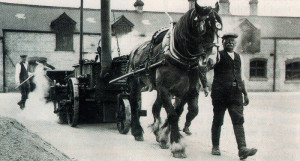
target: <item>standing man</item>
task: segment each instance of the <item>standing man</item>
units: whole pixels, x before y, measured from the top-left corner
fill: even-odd
[[[219,56],[214,67],[214,77],[212,87],[211,98],[212,96],[213,111],[214,113],[212,126],[211,130],[212,136],[212,142],[213,146],[212,151],[212,155],[221,155],[219,148],[219,144],[221,129],[223,123],[225,112],[228,109],[232,122],[235,136],[238,147],[240,160],[245,159],[249,156],[254,156],[258,149],[252,148],[253,149],[246,148],[246,144],[245,135],[243,124],[244,123],[243,106],[247,106],[249,102],[244,80],[242,78],[243,73],[242,66],[243,66],[241,56],[233,51],[236,45],[236,38],[239,36],[235,34],[226,34],[222,37],[222,41],[224,50],[220,52]]]
[[[27,55],[21,55],[21,62],[17,64],[16,63],[16,68],[15,79],[17,86],[18,86],[29,77],[28,70],[28,62],[26,61],[27,59]],[[24,82],[19,88],[21,93],[21,99],[18,103],[18,104],[22,110],[25,108],[25,104],[28,97],[29,92],[30,90],[30,86],[29,81]]]

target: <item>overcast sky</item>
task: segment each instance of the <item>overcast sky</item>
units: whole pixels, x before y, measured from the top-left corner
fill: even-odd
[[[285,16],[300,17],[300,0],[259,0],[258,7],[258,15],[275,16]],[[151,11],[159,11],[186,12],[188,9],[188,0],[141,0],[145,3],[144,10]],[[80,6],[80,0],[0,0],[0,2],[18,3],[25,4],[31,4],[53,6],[78,7]],[[231,13],[235,15],[249,15],[249,0],[230,0]],[[134,10],[133,4],[137,0],[111,0],[112,9]],[[84,0],[84,8],[100,8],[100,0]],[[214,5],[217,0],[198,0],[199,5]]]

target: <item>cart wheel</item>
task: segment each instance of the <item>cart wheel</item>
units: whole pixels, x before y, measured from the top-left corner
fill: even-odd
[[[53,101],[54,107],[55,109],[54,113],[56,113],[58,117],[59,121],[57,122],[60,124],[64,124],[68,123],[67,114],[66,112],[61,110],[62,109],[61,105],[62,106],[61,102],[55,101]]]
[[[79,95],[78,80],[75,78],[70,78],[68,82],[68,95],[70,103],[69,107],[67,109],[67,116],[68,124],[72,127],[74,127],[78,125],[79,117]]]
[[[117,121],[117,126],[119,133],[123,134],[127,134],[128,133],[130,129],[131,119],[131,109],[130,105],[129,100],[128,98],[124,98],[120,97],[119,100],[118,106]]]

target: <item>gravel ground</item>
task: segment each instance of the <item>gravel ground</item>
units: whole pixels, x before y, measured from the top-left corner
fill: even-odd
[[[0,117],[0,161],[25,161],[29,160],[42,161],[56,161],[60,160],[63,161],[72,160],[68,156],[63,153],[59,151],[50,144],[42,139],[37,135],[33,133],[26,129],[23,125],[19,123],[14,119],[4,117]]]

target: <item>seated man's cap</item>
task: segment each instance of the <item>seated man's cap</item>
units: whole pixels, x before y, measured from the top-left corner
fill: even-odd
[[[26,58],[28,56],[26,55],[20,55],[21,58]]]
[[[231,38],[236,38],[239,36],[237,34],[233,33],[226,33],[228,34],[224,34],[222,37],[222,39]]]

